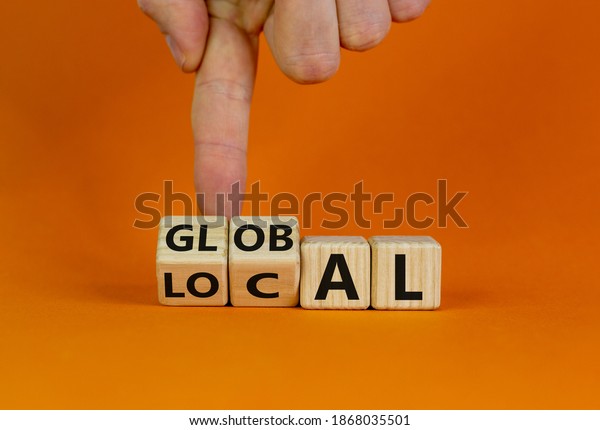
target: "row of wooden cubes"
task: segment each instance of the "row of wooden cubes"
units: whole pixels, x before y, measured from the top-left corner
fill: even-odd
[[[434,239],[424,236],[374,236],[367,240],[359,236],[306,236],[301,242],[298,221],[293,217],[235,217],[228,221],[222,217],[173,216],[163,218],[160,225],[157,252],[157,273],[159,302],[165,305],[196,306],[225,306],[230,299],[232,306],[273,307],[293,307],[299,304],[305,309],[364,309],[368,308],[405,310],[418,309],[437,309],[440,304],[441,264],[441,247]]]

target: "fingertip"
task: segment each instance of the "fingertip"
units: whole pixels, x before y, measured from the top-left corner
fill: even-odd
[[[389,0],[390,10],[393,21],[401,23],[412,21],[420,17],[426,10],[431,0]]]
[[[176,40],[170,35],[166,33],[165,38],[166,42],[177,65],[184,71],[186,71],[186,58],[178,44]]]
[[[221,145],[212,145],[205,142],[198,142],[196,146],[197,150],[195,168],[195,185],[199,210],[205,215],[216,215],[230,217],[240,215],[240,202],[231,197],[235,191],[244,193],[247,170],[245,153],[234,151],[229,147]]]
[[[138,5],[143,12],[156,22],[166,39],[167,44],[175,61],[182,71],[187,73],[196,72],[201,62],[205,48],[209,25],[207,9],[204,1],[188,0],[138,0]]]
[[[340,40],[343,47],[349,50],[360,52],[368,50],[373,48],[383,41],[389,32],[391,25],[391,19],[387,19],[370,23],[366,23],[361,26],[360,24],[355,27],[350,31],[341,31]]]
[[[371,0],[367,2],[360,0],[337,0],[337,7],[339,27],[340,41],[341,46],[352,51],[364,51],[372,48],[379,44],[386,36],[390,30],[392,19],[388,0]]]
[[[335,0],[283,0],[275,2],[272,12],[266,21],[264,29],[268,44],[279,67],[286,76],[297,83],[304,84],[314,84],[326,81],[335,75],[339,67],[340,61],[340,43]]]
[[[280,67],[285,75],[297,83],[302,84],[315,84],[324,82],[330,79],[337,73],[340,63],[340,58],[339,51],[332,53],[300,54],[281,59],[280,63]]]

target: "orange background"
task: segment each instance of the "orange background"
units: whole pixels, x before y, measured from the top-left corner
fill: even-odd
[[[310,192],[348,191],[362,178],[368,192],[394,192],[401,203],[411,192],[434,192],[437,178],[448,178],[450,192],[469,191],[459,208],[470,227],[425,230],[444,246],[442,308],[436,312],[308,311],[298,309],[170,308],[157,305],[154,259],[157,231],[133,229],[135,196],[145,191],[161,192],[162,180],[174,180],[176,190],[193,194],[193,151],[189,115],[193,77],[178,72],[156,27],[138,11],[135,1],[69,2],[0,2],[0,117],[2,222],[0,328],[0,408],[600,408],[600,327],[598,267],[598,165],[600,130],[599,2],[593,0],[488,2],[435,0],[425,16],[412,24],[394,26],[384,44],[365,54],[344,52],[340,72],[327,84],[303,88],[290,82],[278,70],[263,42],[250,132],[249,183],[260,179],[264,192],[291,192],[301,197]],[[384,234],[378,223],[370,232],[349,225],[341,234]],[[423,234],[403,224],[398,233]],[[315,228],[303,234],[332,233]]]

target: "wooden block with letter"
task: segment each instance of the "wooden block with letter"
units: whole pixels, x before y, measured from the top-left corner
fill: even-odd
[[[160,224],[156,259],[159,303],[166,305],[195,306],[223,306],[227,304],[228,298],[227,270],[228,264],[228,221],[223,217],[169,216],[163,217]]]
[[[368,239],[372,249],[372,259],[371,304],[376,309],[400,310],[435,309],[440,306],[441,294],[441,245],[432,238],[427,236],[375,236]]]
[[[301,246],[301,259],[302,263],[301,282],[301,307],[308,309],[366,309],[370,302],[370,248],[368,243],[363,237],[353,236],[308,236],[303,239]]]
[[[233,217],[230,223],[229,252],[229,280],[231,303],[235,306],[280,307],[293,307],[298,304],[299,296],[300,256],[299,246],[300,238],[298,222],[295,217]]]

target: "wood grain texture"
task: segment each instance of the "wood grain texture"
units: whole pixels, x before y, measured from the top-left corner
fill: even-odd
[[[223,217],[170,216],[161,218],[159,229],[156,263],[158,286],[158,296],[160,304],[179,306],[225,306],[228,301],[228,281],[227,277],[228,257],[228,221]],[[208,297],[196,296],[210,294],[215,278],[218,284],[216,291]],[[173,244],[181,250],[172,249],[168,246],[167,239],[171,234]],[[201,235],[201,229],[205,230],[205,246],[200,249]]]
[[[298,221],[295,217],[233,217],[230,223],[229,254],[229,283],[231,302],[233,306],[248,307],[292,307],[297,306],[299,299],[300,259],[300,237]],[[236,236],[241,240],[245,247],[250,247],[257,243],[257,232],[246,228],[250,225],[258,227],[264,236],[264,242],[255,250],[241,249],[236,242]],[[271,242],[272,237],[286,235],[284,228],[288,231],[287,239],[278,238],[273,249]],[[287,247],[286,240],[291,241]]]
[[[372,249],[371,305],[376,309],[397,310],[429,310],[439,308],[441,299],[441,245],[432,238],[427,236],[375,236],[368,239]],[[399,299],[396,286],[396,273],[397,255],[405,261],[405,283],[402,291],[409,292],[408,296],[416,296],[412,292],[421,292],[421,300],[407,299],[408,298]]]
[[[300,301],[303,308],[310,309],[366,309],[370,302],[370,248],[368,243],[363,237],[355,236],[309,236],[304,238],[301,244],[301,260],[302,264]],[[346,265],[351,279],[351,287],[355,289],[357,295],[356,299],[349,298],[348,289],[327,289],[325,298],[318,298],[318,294],[328,279],[339,286],[341,282],[347,279],[344,275],[345,268],[335,262]],[[333,277],[325,276],[328,268],[334,268]],[[340,256],[344,258],[335,260],[331,256]]]

